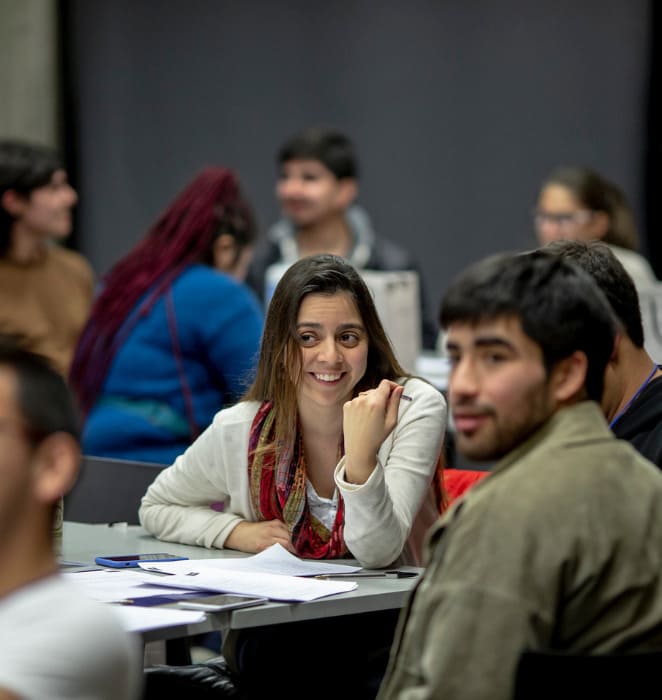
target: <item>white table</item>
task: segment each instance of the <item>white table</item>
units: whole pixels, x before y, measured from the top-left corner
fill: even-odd
[[[303,603],[270,603],[248,608],[209,614],[204,622],[182,626],[161,628],[143,632],[144,641],[162,640],[190,636],[214,630],[241,629],[268,625],[401,608],[405,603],[418,577],[398,579],[383,578],[357,579],[358,587],[353,591]],[[147,533],[140,526],[86,524],[70,522],[64,522],[62,559],[92,566],[96,556],[164,552],[183,555],[193,559],[228,557],[243,557],[249,555],[231,550],[217,550],[160,541]],[[127,576],[132,574],[126,569]],[[417,571],[423,570],[406,567]]]

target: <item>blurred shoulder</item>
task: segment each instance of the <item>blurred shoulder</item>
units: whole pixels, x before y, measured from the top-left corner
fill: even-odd
[[[206,294],[197,301],[201,301],[211,295],[221,294],[230,295],[238,299],[257,301],[253,292],[246,284],[224,273],[218,271],[211,267],[201,264],[195,264],[185,269],[173,283],[174,293],[185,295],[196,295],[202,293]]]
[[[239,402],[216,413],[213,422],[215,428],[223,430],[231,430],[243,424],[252,422],[261,404],[257,401],[239,401]]]
[[[95,275],[92,267],[85,257],[77,252],[57,245],[49,249],[49,256],[53,264],[64,269],[67,274],[73,275],[77,278],[87,283],[91,286],[94,282]]]
[[[397,381],[405,387],[404,393],[412,398],[411,404],[417,403],[420,405],[432,406],[441,410],[446,410],[446,401],[444,395],[435,387],[427,381],[418,377],[413,376],[401,378]]]
[[[443,400],[443,394],[438,389],[425,379],[417,376],[400,377],[397,381],[405,387],[405,393],[409,395],[417,394],[416,395],[435,397]]]

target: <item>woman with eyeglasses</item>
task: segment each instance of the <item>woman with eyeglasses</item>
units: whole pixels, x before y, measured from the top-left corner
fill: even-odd
[[[630,275],[639,289],[649,286],[657,281],[648,261],[638,252],[639,240],[633,214],[624,194],[618,186],[591,169],[577,166],[567,166],[556,169],[543,181],[534,213],[535,230],[540,244],[544,245],[555,240],[578,240],[583,241],[600,240],[609,245]]]

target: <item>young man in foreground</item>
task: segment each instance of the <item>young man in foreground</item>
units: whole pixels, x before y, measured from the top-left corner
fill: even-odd
[[[452,507],[430,533],[428,566],[402,618],[379,699],[427,698],[505,700],[512,697],[517,663],[526,649],[586,653],[632,652],[662,646],[662,473],[609,430],[599,407],[605,369],[613,348],[614,322],[608,303],[589,276],[570,262],[539,252],[488,259],[471,267],[454,282],[442,302],[441,322],[446,332],[452,368],[448,391],[459,451],[473,460],[498,461],[490,474]]]

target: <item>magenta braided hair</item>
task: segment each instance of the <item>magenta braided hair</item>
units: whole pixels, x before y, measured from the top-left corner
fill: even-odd
[[[77,395],[82,412],[87,415],[101,389],[112,360],[119,346],[118,332],[142,296],[150,290],[136,314],[136,318],[147,313],[186,266],[205,260],[224,212],[230,209],[245,213],[248,219],[253,220],[248,204],[241,197],[238,181],[232,172],[223,168],[211,167],[201,171],[160,216],[140,242],[110,270],[104,278],[102,290],[94,303],[88,320],[79,339],[70,374],[70,382]]]

